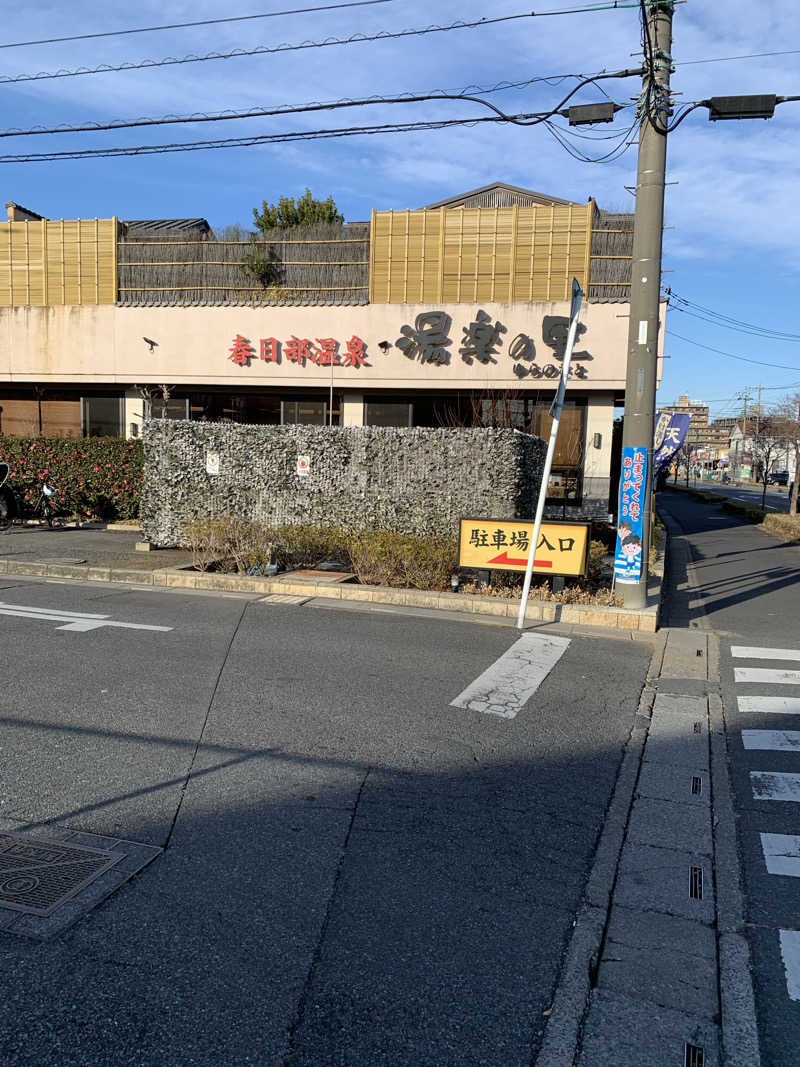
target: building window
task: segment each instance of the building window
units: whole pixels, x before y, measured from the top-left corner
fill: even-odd
[[[561,416],[546,500],[549,505],[579,506],[582,501],[582,484],[585,438],[586,408],[581,402],[565,401]],[[549,441],[552,419],[549,413],[549,405],[537,403],[532,409],[528,432]]]
[[[281,424],[320,425],[326,425],[328,415],[327,402],[323,400],[313,399],[309,400],[285,400],[281,402]]]
[[[413,411],[413,405],[409,402],[381,401],[366,400],[364,407],[364,425],[384,427],[412,427]]]
[[[166,401],[158,398],[154,398],[151,403],[151,417],[158,419],[163,418],[177,420],[186,420],[190,418],[188,399],[170,399]]]
[[[82,423],[84,436],[110,436],[119,437],[123,435],[123,399],[119,397],[93,397],[82,397]]]

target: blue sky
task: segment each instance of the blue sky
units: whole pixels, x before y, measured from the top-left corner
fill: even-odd
[[[632,210],[636,167],[635,146],[612,163],[588,163],[572,158],[544,127],[485,126],[132,158],[0,164],[0,194],[50,217],[122,217],[205,216],[214,226],[251,222],[253,206],[310,189],[319,197],[333,196],[348,220],[368,218],[370,209],[418,207],[497,179],[616,210]],[[155,68],[2,85],[2,129],[201,113],[473,86],[636,66],[640,31],[635,7],[578,14],[520,19],[488,26],[407,38]],[[770,121],[710,123],[700,108],[669,137],[664,282],[684,298],[736,319],[799,335],[800,221],[798,202],[800,103],[785,103]],[[400,30],[526,12],[531,6],[507,0],[489,6],[477,0],[391,0],[371,6],[90,40],[0,49],[0,77],[77,68]],[[796,6],[775,0],[730,0],[725,5],[692,0],[675,8],[673,54],[677,67],[672,84],[679,103],[740,92],[800,95],[800,15]],[[736,394],[762,386],[765,406],[800,390],[800,342],[778,342],[721,328],[672,310],[667,322],[665,374],[658,399],[668,403],[684,392],[711,405],[712,415],[732,414],[741,406]],[[484,113],[478,104],[439,101],[338,112],[121,131],[2,139],[3,153],[184,141],[392,121],[466,117]],[[116,9],[82,0],[69,4],[33,1],[4,12],[5,43],[311,6],[321,0],[145,2]],[[507,112],[542,110],[558,102],[575,80],[492,93],[490,99]],[[638,90],[637,78],[603,83],[616,102],[630,105]],[[622,135],[633,119],[630,106],[595,133]],[[575,98],[585,103],[603,98],[598,89],[586,88]],[[713,62],[709,59],[785,51],[789,54]],[[613,141],[580,142],[600,155]],[[551,0],[542,11],[574,6],[563,0]],[[695,346],[699,343],[731,354],[723,356]]]

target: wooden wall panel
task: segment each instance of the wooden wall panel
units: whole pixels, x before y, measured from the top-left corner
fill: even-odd
[[[115,303],[117,298],[117,219],[47,220],[25,222],[0,222],[0,306],[41,306]]]
[[[569,300],[572,277],[576,277],[583,288],[587,287],[592,224],[595,208],[592,201],[585,205],[550,205],[378,212],[372,213],[370,299],[372,303],[518,301]]]

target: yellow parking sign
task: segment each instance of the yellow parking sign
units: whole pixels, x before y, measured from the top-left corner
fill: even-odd
[[[524,572],[527,566],[534,523],[515,520],[499,520],[463,518],[460,523],[459,552],[459,566],[480,569],[493,569]],[[590,522],[542,522],[534,563],[534,573],[545,575],[583,576],[587,573],[588,552],[590,541]]]

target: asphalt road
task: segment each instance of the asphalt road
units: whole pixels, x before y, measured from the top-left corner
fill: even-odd
[[[800,786],[800,627],[797,622],[800,587],[800,548],[786,545],[714,506],[698,503],[677,492],[659,496],[659,510],[665,509],[680,526],[692,550],[696,588],[686,582],[686,574],[672,573],[665,621],[671,625],[711,626],[721,637],[721,693],[725,711],[729,759],[734,792],[745,899],[747,931],[752,956],[762,1062],[770,1067],[795,1067],[800,1060]]]
[[[514,719],[451,706],[456,696],[519,640],[509,626],[415,616],[404,611],[324,609],[313,601],[299,607],[251,597],[9,578],[0,579],[0,626],[5,650],[0,715],[0,818],[21,828],[65,827],[162,846],[164,854],[67,932],[43,944],[0,931],[0,1062],[5,1067],[102,1064],[435,1065],[528,1065],[535,1054],[648,665],[648,643],[577,636]]]

